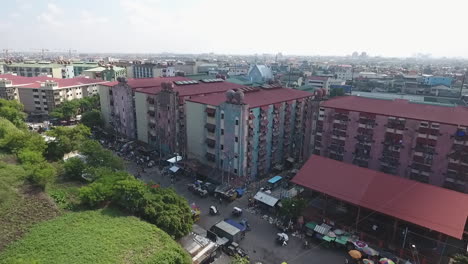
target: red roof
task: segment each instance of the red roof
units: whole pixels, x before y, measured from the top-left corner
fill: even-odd
[[[70,78],[66,79],[55,78],[44,76],[30,77],[18,76],[10,74],[0,75],[0,78],[4,78],[12,81],[12,84],[15,85],[20,86],[24,88],[41,88],[41,83],[48,80],[57,82],[60,88],[64,88],[73,86],[77,86],[89,84],[105,83],[106,81],[94,79],[83,77]]]
[[[310,76],[306,79],[311,80],[319,80],[324,81],[328,80],[329,77],[321,76]]]
[[[244,87],[238,84],[222,81],[224,82],[218,82],[206,83],[199,81],[198,83],[194,84],[179,85],[175,84],[173,89],[178,92],[180,96],[189,96],[205,94],[216,93],[223,93],[228,90],[233,89],[239,89]],[[194,81],[183,77],[175,77],[167,78],[153,78],[153,86],[144,88],[142,87],[134,89],[138,92],[150,94],[158,94],[161,90],[161,83],[171,81],[173,82],[178,81]],[[132,86],[129,81],[130,86],[134,87]]]
[[[246,92],[244,97],[244,101],[250,108],[254,108],[297,99],[313,96],[311,93],[294,89],[284,88],[275,88],[273,89],[259,89],[258,91]],[[210,105],[217,106],[226,101],[226,95],[223,93],[217,93],[204,96],[200,96],[192,98],[187,101],[190,101]]]
[[[468,214],[468,195],[431,185],[376,171],[337,161],[319,156],[313,155],[291,181],[297,184],[331,196],[341,200],[373,210],[459,239],[462,237]]]
[[[424,120],[448,124],[468,126],[468,108],[460,106],[453,107],[447,106],[441,106],[411,102],[401,99],[390,100],[376,99],[354,96],[342,96],[326,101],[322,103],[322,107],[342,109],[352,111],[371,113],[382,115],[399,117],[420,120]]]
[[[134,79],[136,78],[127,79],[127,84],[134,89],[141,88],[156,87],[160,87],[162,82],[188,81],[192,79],[181,77],[158,77],[156,78],[142,78]],[[120,82],[116,81],[113,81],[115,82],[109,82],[103,85],[111,87],[116,85]]]

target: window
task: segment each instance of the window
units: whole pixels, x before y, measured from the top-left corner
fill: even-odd
[[[235,139],[235,142],[238,142],[238,137],[236,135]]]
[[[236,126],[240,125],[239,124],[239,120],[237,118],[236,120]]]
[[[224,113],[221,113],[221,119],[224,119]]]
[[[43,96],[43,99],[46,99],[46,96]]]
[[[237,169],[234,169],[234,174],[237,174]]]
[[[224,129],[221,129],[221,135],[224,135]]]
[[[167,106],[167,110],[169,111],[170,110],[170,106]]]
[[[168,124],[170,124],[170,119],[168,119]]]
[[[221,148],[222,151],[224,149],[224,145],[222,143],[220,148]]]
[[[33,89],[33,92],[38,92],[38,89]]]
[[[35,107],[36,110],[41,110],[41,107]]]

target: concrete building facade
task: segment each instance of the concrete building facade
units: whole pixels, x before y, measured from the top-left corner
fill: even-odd
[[[187,122],[187,135],[188,157],[196,159],[207,165],[251,181],[266,174],[275,168],[280,169],[284,166],[292,166],[293,162],[303,160],[309,157],[313,112],[314,106],[319,104],[311,93],[273,86],[265,86],[261,88],[247,87],[222,93],[196,97],[187,100],[186,106]]]
[[[315,133],[314,148],[314,153],[322,156],[395,175],[463,192],[468,192],[468,109],[460,106],[454,107],[414,103],[402,99],[388,100],[374,99],[352,96],[346,96],[326,101],[321,105]]]
[[[27,77],[17,76],[9,74],[0,75],[0,98],[20,101],[24,106],[24,110],[29,113],[46,114],[65,101],[81,98],[97,94],[98,90],[98,85],[105,83],[101,80],[85,78],[76,78],[66,79],[52,78],[44,76],[34,77]]]
[[[95,63],[75,63],[63,61],[58,62],[35,62],[13,63],[8,63],[4,65],[4,69],[5,73],[15,74],[19,76],[30,77],[42,76],[46,76],[54,78],[72,78],[81,75],[83,71],[89,69],[99,66]]]
[[[165,154],[172,154],[176,152],[183,156],[186,156],[186,133],[185,100],[198,96],[214,93],[222,93],[230,89],[243,87],[236,84],[225,82],[221,79],[205,79],[197,81],[182,77],[158,77],[160,78],[130,79],[119,78],[119,81],[105,84],[100,88],[102,113],[107,124],[127,138],[134,139],[147,143]]]
[[[175,68],[172,66],[163,65],[159,64],[147,63],[143,63],[145,64],[132,64],[132,65],[128,67],[127,73],[129,78],[136,78],[134,79],[142,78],[146,78],[167,77],[171,77],[175,76]]]

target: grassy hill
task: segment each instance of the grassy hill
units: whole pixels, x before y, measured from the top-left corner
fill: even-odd
[[[141,263],[176,264],[191,263],[190,257],[171,237],[153,225],[142,221],[135,217],[125,216],[118,212],[110,209],[67,213],[52,220],[42,222],[32,227],[22,239],[9,245],[4,252],[0,254],[0,263],[14,263],[59,264],[66,263],[70,264],[79,263]]]
[[[20,238],[30,227],[39,222],[53,218],[60,214],[54,202],[45,194],[36,190],[30,186],[23,184],[25,176],[25,172],[22,167],[12,164],[3,163],[9,158],[0,155],[0,252],[8,244]],[[14,159],[7,161],[14,164]]]

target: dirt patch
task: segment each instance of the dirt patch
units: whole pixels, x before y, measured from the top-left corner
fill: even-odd
[[[8,209],[3,212],[0,212],[0,252],[9,244],[19,239],[28,231],[30,227],[37,223],[57,217],[60,213],[54,202],[44,193],[30,186],[24,186],[20,192],[20,198],[15,201]]]

